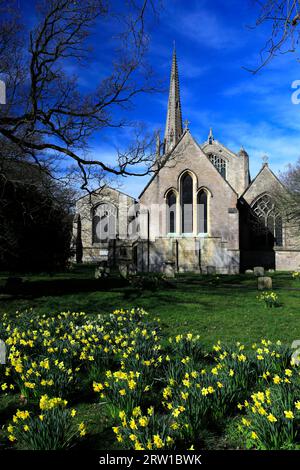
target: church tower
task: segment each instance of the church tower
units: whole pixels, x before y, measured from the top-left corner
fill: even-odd
[[[178,69],[176,53],[175,44],[174,46],[173,53],[171,74],[169,95],[167,117],[165,133],[164,142],[164,153],[166,153],[172,149],[176,144],[183,133],[182,118],[180,98]]]

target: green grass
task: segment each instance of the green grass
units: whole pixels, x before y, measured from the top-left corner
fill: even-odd
[[[124,284],[120,285],[120,280],[115,276],[107,282],[93,280],[93,266],[80,266],[66,273],[31,275],[22,276],[26,286],[21,292],[10,296],[0,294],[0,311],[10,313],[31,308],[43,313],[56,313],[62,311],[84,311],[89,314],[106,313],[116,308],[144,307],[152,316],[159,316],[166,335],[172,335],[189,331],[200,335],[204,344],[209,347],[218,339],[227,342],[241,341],[248,345],[265,337],[274,340],[279,339],[288,344],[300,337],[300,282],[292,279],[290,273],[273,273],[273,287],[279,297],[281,308],[268,309],[257,300],[256,278],[248,275],[221,276],[180,275],[166,289],[140,292]],[[7,277],[7,272],[0,276],[0,281],[3,286]]]
[[[13,293],[8,294],[4,289],[9,273],[0,273],[0,312],[12,313],[32,308],[40,313],[56,314],[61,311],[84,311],[89,314],[107,313],[117,308],[143,307],[154,317],[160,317],[165,336],[188,332],[200,335],[204,346],[209,348],[219,339],[226,343],[240,341],[249,346],[265,337],[272,340],[279,339],[289,345],[296,339],[300,339],[300,282],[292,279],[290,273],[271,273],[274,289],[279,297],[281,308],[268,309],[257,300],[256,278],[248,275],[222,276],[180,275],[165,288],[153,292],[149,291],[140,292],[123,282],[115,275],[107,282],[93,279],[94,268],[90,266],[78,266],[69,272],[51,274],[14,274],[15,277],[22,277],[24,285]],[[107,409],[97,402],[96,397],[82,397],[76,405],[78,412],[78,421],[84,420],[89,430],[88,437],[80,444],[86,449],[109,449],[118,448],[111,428],[113,424]],[[236,435],[234,420],[229,419],[226,424],[226,430],[219,435],[205,436],[206,448],[218,449],[235,448],[242,446]],[[0,400],[0,422],[6,425],[16,409],[24,406],[17,395],[1,395]],[[0,438],[4,435],[4,431],[0,431]]]

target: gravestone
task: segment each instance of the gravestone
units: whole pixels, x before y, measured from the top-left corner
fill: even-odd
[[[207,274],[210,275],[215,275],[216,273],[216,266],[207,266]]]
[[[103,261],[99,263],[95,270],[95,279],[100,279],[106,277],[110,274],[110,269],[108,266],[107,261]]]
[[[95,273],[95,279],[101,279],[103,277],[104,271],[104,267],[100,266],[98,266],[97,268],[96,266]]]
[[[257,286],[258,290],[268,290],[272,289],[272,279],[271,277],[267,277],[263,276],[265,277],[258,277],[258,284]]]
[[[275,270],[274,269],[270,269],[269,268],[268,273],[275,273]]]
[[[0,364],[6,364],[6,345],[4,341],[2,340],[0,340]]]
[[[245,271],[245,274],[252,274],[255,272],[253,270],[249,269]]]
[[[264,268],[262,267],[254,267],[254,275],[256,276],[260,276],[260,277],[264,276],[265,272]]]
[[[122,277],[126,279],[127,279],[128,275],[128,268],[127,264],[123,263],[120,263],[119,266],[119,272]]]
[[[129,264],[127,267],[127,274],[133,276],[135,276],[137,274],[137,270],[134,264]]]
[[[163,268],[163,272],[166,277],[169,278],[174,278],[175,276],[175,271],[174,262],[170,261],[166,261],[164,264]]]

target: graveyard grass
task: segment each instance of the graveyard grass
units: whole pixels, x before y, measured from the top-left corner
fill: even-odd
[[[247,346],[263,338],[279,340],[288,345],[295,339],[300,339],[300,280],[292,278],[291,273],[272,273],[273,289],[278,296],[281,307],[268,310],[258,299],[257,280],[253,275],[226,275],[204,276],[192,274],[179,275],[168,287],[154,291],[147,290],[141,292],[136,289],[121,283],[116,275],[101,285],[103,281],[94,279],[94,267],[81,265],[66,273],[31,275],[23,275],[22,278],[27,286],[23,294],[12,296],[0,294],[0,312],[12,313],[32,308],[40,313],[57,313],[63,311],[82,311],[89,314],[108,313],[117,308],[143,307],[153,317],[159,317],[166,336],[190,332],[201,335],[203,344],[209,348],[218,340],[228,343],[242,342]],[[6,281],[8,273],[0,273],[0,291]]]
[[[253,275],[209,276],[187,274],[177,276],[175,280],[171,280],[167,288],[150,291],[140,291],[121,282],[117,275],[106,281],[94,279],[94,267],[82,265],[75,267],[69,272],[63,273],[32,275],[21,275],[25,287],[23,292],[9,295],[2,290],[9,273],[0,273],[0,310],[9,314],[31,308],[40,314],[56,314],[62,311],[85,312],[91,315],[111,312],[117,308],[143,307],[153,317],[159,317],[166,338],[182,333],[190,332],[200,335],[204,348],[210,349],[217,340],[231,344],[241,341],[248,347],[264,338],[272,340],[281,340],[284,344],[291,345],[292,341],[300,338],[300,281],[292,279],[291,273],[272,273],[273,289],[279,297],[280,307],[268,310],[262,302],[258,301],[257,281]],[[94,395],[78,404],[78,420],[84,420],[89,431],[88,439],[85,444],[89,449],[110,449],[117,448],[116,440],[111,430],[112,423],[107,410],[99,405]],[[241,445],[236,435],[235,418],[227,421],[226,428],[221,435],[205,435],[205,447],[214,449],[235,448]],[[0,413],[1,423],[6,422],[19,405],[19,397],[15,395],[3,395],[0,400]]]

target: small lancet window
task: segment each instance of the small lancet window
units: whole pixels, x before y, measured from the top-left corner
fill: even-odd
[[[198,218],[197,216],[198,224],[198,233],[207,233],[207,225],[208,227],[207,220],[207,202],[208,198],[207,197],[207,192],[204,190],[202,190],[198,192],[197,199],[197,206]]]
[[[174,191],[172,191],[168,193],[167,198],[167,233],[175,233],[176,231],[176,195]]]

